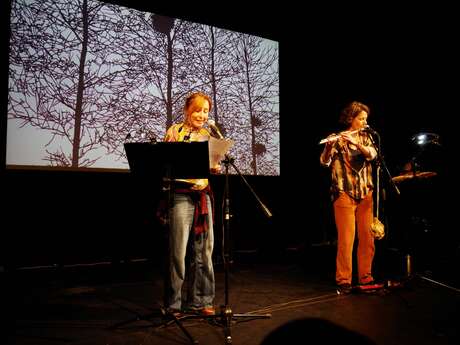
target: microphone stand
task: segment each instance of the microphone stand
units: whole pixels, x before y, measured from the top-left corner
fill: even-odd
[[[234,158],[227,154],[224,155],[225,159],[221,161],[225,166],[225,181],[223,197],[223,227],[224,231],[222,245],[224,269],[224,305],[221,306],[221,311],[220,315],[198,316],[198,318],[213,319],[220,318],[224,328],[225,344],[232,344],[231,327],[233,319],[241,318],[248,319],[253,319],[270,318],[272,314],[253,314],[249,313],[245,314],[234,314],[229,304],[229,267],[231,262],[230,247],[230,220],[231,216],[230,211],[229,182],[229,166],[231,165],[235,170],[261,206],[264,213],[268,218],[272,217],[272,214],[269,209],[265,206],[234,163]],[[209,120],[208,123],[211,130],[219,140],[226,140],[213,120]]]
[[[269,318],[271,318],[271,314],[255,314],[251,313],[241,314],[234,314],[230,305],[229,298],[230,293],[229,284],[229,268],[231,263],[230,246],[229,240],[230,238],[230,220],[231,216],[230,211],[229,182],[229,166],[231,165],[242,179],[253,194],[261,206],[263,211],[267,217],[271,217],[272,214],[269,210],[261,201],[234,163],[234,159],[228,155],[225,155],[225,159],[221,162],[225,164],[225,180],[223,198],[223,224],[224,228],[223,241],[224,284],[224,305],[221,306],[220,310],[220,314],[204,316],[206,315],[188,315],[182,318],[183,320],[188,319],[208,319],[215,320],[220,319],[222,325],[224,329],[225,344],[232,344],[232,340],[231,329],[232,321],[239,318],[247,320]]]
[[[396,193],[399,197],[400,193],[399,188],[397,187],[389,170],[386,164],[383,156],[381,152],[381,139],[379,133],[372,129],[368,128],[371,134],[369,137],[373,145],[377,152],[377,159],[376,161],[378,174],[380,170],[381,167],[385,171],[392,186],[396,192]],[[373,137],[374,134],[377,138],[377,145]]]
[[[380,185],[379,181],[382,168],[386,173],[389,181],[398,196],[400,196],[400,190],[396,185],[391,174],[388,169],[382,154],[381,145],[381,139],[379,133],[369,127],[367,129],[370,134],[369,137],[373,146],[377,150],[376,167],[377,189],[376,193],[377,207],[381,207],[379,205],[380,189]],[[409,276],[411,270],[410,255],[407,253],[405,257],[406,259],[406,271]],[[374,135],[377,139],[377,144],[374,139]],[[378,215],[378,209],[377,212]]]
[[[223,217],[224,224],[223,245],[224,280],[224,305],[221,306],[221,314],[214,316],[206,316],[203,318],[213,318],[220,317],[224,327],[225,344],[232,344],[231,327],[232,321],[239,318],[250,319],[270,318],[272,314],[253,314],[249,313],[245,314],[234,314],[229,303],[229,267],[231,262],[230,257],[230,245],[229,241],[230,237],[230,220],[231,216],[230,211],[229,182],[229,166],[231,165],[242,179],[259,203],[264,213],[267,217],[271,217],[273,215],[270,211],[262,202],[234,163],[234,158],[226,154],[223,162],[225,166],[225,181],[223,197],[224,198]]]

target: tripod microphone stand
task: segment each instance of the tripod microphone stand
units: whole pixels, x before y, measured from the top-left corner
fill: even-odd
[[[221,311],[220,315],[206,316],[203,318],[219,318],[224,326],[225,344],[232,344],[231,328],[232,320],[240,318],[251,319],[270,318],[272,314],[234,314],[229,304],[229,277],[230,255],[230,220],[231,216],[230,211],[229,182],[229,166],[231,165],[235,170],[261,206],[264,213],[269,219],[272,215],[268,208],[264,205],[260,199],[234,163],[234,158],[227,154],[224,155],[225,159],[221,161],[225,166],[225,181],[223,197],[223,226],[224,230],[223,239],[223,251],[224,275],[224,290],[225,296],[224,305],[221,306]],[[226,140],[213,120],[209,120],[208,123],[213,134],[210,138],[211,141],[217,138],[220,140]]]
[[[230,304],[229,271],[231,259],[230,258],[230,220],[231,216],[230,211],[229,182],[229,166],[231,165],[242,179],[246,185],[253,194],[261,206],[266,216],[271,217],[272,215],[268,208],[263,204],[249,184],[234,163],[234,159],[228,155],[225,155],[225,159],[223,161],[225,168],[225,178],[223,198],[223,226],[224,230],[223,237],[223,252],[224,274],[224,304],[220,306],[220,313],[215,315],[193,315],[185,316],[185,319],[203,319],[216,320],[220,322],[224,329],[224,338],[225,344],[232,344],[232,337],[231,328],[233,320],[244,319],[248,320],[255,319],[263,319],[272,317],[270,313],[264,314],[253,314],[249,313],[243,314],[234,314]]]
[[[222,162],[225,164],[225,179],[224,192],[223,221],[224,225],[223,244],[224,281],[224,305],[221,306],[221,312],[220,317],[224,327],[225,344],[232,344],[231,327],[233,319],[243,318],[246,319],[253,319],[270,318],[272,314],[234,314],[229,303],[229,277],[230,255],[230,220],[231,216],[230,211],[229,182],[229,174],[228,172],[230,164],[232,166],[253,194],[267,217],[271,217],[272,215],[268,208],[264,205],[255,193],[247,181],[234,164],[234,159],[227,154]]]

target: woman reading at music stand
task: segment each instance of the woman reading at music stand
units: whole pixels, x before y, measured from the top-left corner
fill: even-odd
[[[166,294],[167,310],[176,315],[182,312],[195,312],[205,315],[214,315],[215,280],[212,259],[214,239],[213,226],[213,214],[212,193],[208,179],[191,179],[187,180],[179,180],[174,183],[172,203],[169,208],[169,282]],[[205,141],[209,139],[210,133],[203,127],[207,122],[212,103],[210,97],[203,93],[197,92],[186,97],[184,109],[185,117],[183,122],[174,124],[168,129],[164,141],[169,142],[184,142]],[[183,302],[182,289],[186,273],[186,253],[190,236],[192,240],[192,250],[190,254],[189,281],[186,299]],[[221,168],[217,166],[210,170],[216,172]]]

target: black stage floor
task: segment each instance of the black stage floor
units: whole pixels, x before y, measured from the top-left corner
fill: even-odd
[[[333,279],[333,260],[324,265],[324,255],[309,254],[274,260],[235,259],[228,272],[228,305],[235,317],[229,327],[225,326],[221,317],[213,320],[183,319],[181,323],[199,344],[225,344],[224,332],[230,330],[233,344],[310,344],[349,340],[356,344],[459,344],[460,306],[460,290],[455,277],[445,282],[437,280],[429,281],[426,276],[416,274],[410,280],[382,277],[386,281],[403,285],[368,294],[358,293],[342,296],[336,294]],[[1,273],[3,281],[7,334],[6,343],[18,345],[95,344],[143,344],[190,344],[184,332],[173,322],[166,325],[161,317],[160,309],[163,287],[163,279],[158,265],[148,260],[115,263],[24,269]],[[216,263],[216,306],[225,304],[225,273],[221,264]],[[271,317],[256,319],[237,316],[248,313]]]

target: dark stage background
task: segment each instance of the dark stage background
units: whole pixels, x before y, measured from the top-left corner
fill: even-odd
[[[148,2],[117,1],[122,4],[140,9],[258,35],[280,42],[280,68],[281,176],[248,177],[249,183],[274,215],[270,220],[266,218],[256,200],[238,175],[230,178],[232,220],[231,227],[234,253],[255,253],[266,259],[277,260],[291,250],[309,251],[316,244],[333,243],[335,235],[328,194],[329,172],[319,166],[320,139],[335,131],[339,112],[350,100],[360,100],[371,107],[370,125],[380,133],[384,158],[390,173],[395,177],[418,149],[411,146],[410,139],[419,132],[433,132],[441,137],[441,146],[427,149],[423,164],[439,175],[420,181],[408,181],[399,185],[402,196],[397,196],[384,170],[381,181],[385,190],[384,214],[389,237],[380,246],[401,248],[407,245],[402,236],[410,227],[411,243],[416,243],[421,255],[438,261],[458,259],[459,239],[453,205],[447,201],[457,197],[456,170],[454,166],[457,138],[454,122],[458,112],[458,100],[459,58],[454,38],[458,25],[452,18],[454,11],[434,8],[366,8],[303,9],[262,7],[251,9],[236,6],[229,12],[195,5],[169,6]],[[149,184],[126,173],[50,171],[6,171],[1,170],[2,217],[2,269],[54,264],[60,265],[141,258],[157,259],[161,256],[164,232],[153,218],[158,193]],[[8,43],[7,5],[2,3],[2,113],[1,120],[2,168],[5,162]],[[213,176],[217,205],[221,203],[223,176]],[[216,211],[218,233],[220,217]],[[218,237],[216,257],[220,254]]]

